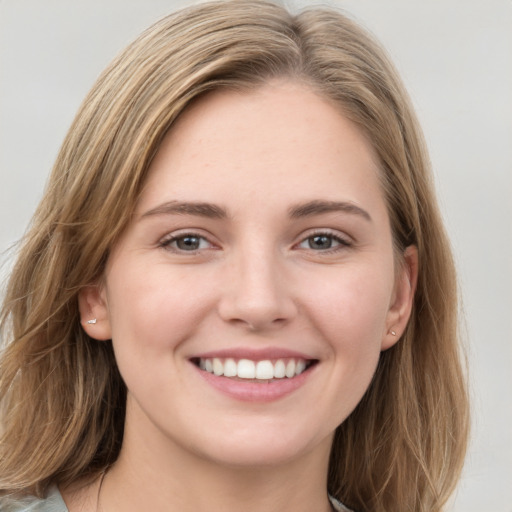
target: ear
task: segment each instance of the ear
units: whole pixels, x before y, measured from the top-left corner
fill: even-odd
[[[391,303],[386,320],[386,330],[383,335],[381,350],[386,350],[395,344],[399,339],[405,330],[411,314],[418,277],[418,252],[416,246],[408,246],[404,252],[403,256],[403,260],[400,264],[396,278],[394,291]]]
[[[79,308],[81,324],[85,332],[92,338],[103,341],[111,339],[111,331],[110,318],[104,285],[89,285],[81,289],[78,296]]]

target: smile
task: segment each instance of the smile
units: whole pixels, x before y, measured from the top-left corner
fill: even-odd
[[[313,360],[307,360],[300,358],[283,358],[275,360],[266,359],[257,361],[243,358],[238,360],[231,358],[223,358],[216,357],[212,358],[199,358],[194,362],[202,370],[216,376],[269,382],[275,379],[290,379],[299,375],[316,362]]]

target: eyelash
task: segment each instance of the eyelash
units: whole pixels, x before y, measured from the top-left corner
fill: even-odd
[[[337,244],[333,247],[329,247],[325,249],[316,250],[310,247],[303,249],[307,250],[311,250],[314,252],[326,254],[330,254],[344,249],[349,248],[353,245],[351,241],[339,235],[333,233],[329,231],[315,231],[304,238],[296,245],[300,247],[302,244],[310,242],[315,238],[320,237],[329,239],[332,245],[333,241]]]
[[[207,238],[197,233],[192,232],[188,233],[180,233],[175,235],[171,235],[165,238],[159,242],[159,246],[164,249],[169,250],[176,253],[183,253],[196,254],[206,247],[199,247],[196,249],[191,250],[181,249],[178,247],[172,247],[172,244],[176,242],[177,244],[180,240],[191,239],[198,239],[200,244],[205,240],[210,247],[214,244],[210,243]]]
[[[353,246],[352,242],[340,236],[328,231],[318,231],[310,234],[306,237],[302,238],[300,242],[294,245],[294,247],[319,253],[327,254],[334,253],[338,251]],[[159,242],[159,247],[173,252],[179,254],[189,254],[193,255],[205,249],[212,249],[214,246],[206,237],[194,232],[187,232],[168,236]],[[330,244],[336,243],[335,247],[330,247],[323,249],[316,250],[311,247],[301,247],[302,244],[311,242],[315,238],[324,238],[329,239]],[[199,247],[189,250],[177,247],[171,245],[187,239],[197,239],[199,242]],[[209,247],[200,247],[205,241]]]

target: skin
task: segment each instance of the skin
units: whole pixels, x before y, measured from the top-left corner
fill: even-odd
[[[359,402],[370,383],[381,351],[390,348],[399,338],[409,318],[416,276],[417,258],[414,248],[406,249],[403,266],[395,264],[389,220],[378,178],[378,166],[369,140],[330,103],[299,83],[277,80],[251,92],[213,92],[190,106],[165,138],[155,158],[133,219],[111,254],[102,284],[87,287],[80,295],[81,322],[90,336],[99,340],[112,339],[119,367],[128,388],[126,430],[120,458],[106,476],[101,493],[102,510],[210,510],[213,502],[217,511],[330,511],[326,495],[328,459],[333,433]],[[204,353],[241,348],[255,350],[280,349],[298,351],[316,362],[302,385],[290,393],[273,401],[236,400],[208,384],[190,359]],[[85,503],[94,511],[97,484],[80,491],[63,493],[72,512]],[[207,203],[215,208],[207,216],[196,211],[165,212],[171,201]],[[346,205],[333,211],[320,211],[318,203]],[[309,211],[297,209],[309,203]],[[95,317],[97,324],[85,323]]]

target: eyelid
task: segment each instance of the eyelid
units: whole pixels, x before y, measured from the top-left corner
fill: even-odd
[[[212,240],[214,237],[208,233],[204,233],[203,229],[185,228],[167,234],[160,238],[157,243],[158,247],[177,254],[184,255],[194,255],[200,252],[219,249],[219,244]],[[338,244],[334,247],[323,249],[301,248],[313,252],[327,254],[352,247],[355,242],[352,237],[347,234],[331,228],[315,228],[301,233],[291,248],[301,250],[300,245],[312,237],[319,236],[325,236],[333,239]],[[189,250],[170,247],[172,243],[187,237],[193,237],[201,239],[208,243],[208,247]]]
[[[337,246],[323,250],[305,249],[303,250],[310,250],[314,252],[323,253],[335,252],[342,249],[352,247],[354,244],[354,240],[348,235],[337,230],[326,228],[316,228],[302,233],[301,234],[299,240],[294,244],[294,248],[300,248],[299,246],[310,238],[317,236],[326,236],[331,238],[339,243]]]
[[[198,254],[200,252],[213,249],[217,249],[218,245],[214,243],[208,235],[203,233],[201,229],[184,229],[169,233],[159,239],[158,246],[166,250],[177,254],[190,255]],[[187,238],[188,237],[204,240],[210,245],[206,248],[200,248],[193,250],[181,250],[177,248],[170,247],[172,243],[181,239]]]

